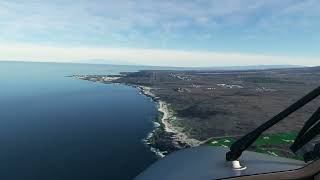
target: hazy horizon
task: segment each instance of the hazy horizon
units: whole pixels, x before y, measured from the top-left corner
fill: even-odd
[[[91,62],[90,61],[76,62],[70,62],[66,61],[66,62],[45,61],[33,61],[7,60],[0,60],[0,63],[42,63],[63,64],[68,64],[89,65],[96,65],[117,66],[126,66],[147,67],[152,67],[156,68],[158,67],[162,69],[165,68],[189,69],[218,69],[216,70],[222,69],[220,70],[227,69],[264,69],[281,68],[285,68],[314,67],[318,67],[316,66],[306,66],[290,64],[269,65],[262,64],[254,65],[249,65],[231,66],[233,65],[227,66],[191,66],[187,67],[175,66],[156,66],[152,65],[136,64],[120,64],[109,62],[106,61],[105,63],[101,62],[102,63],[96,63],[95,61]]]
[[[1,27],[0,48],[0,60],[25,60],[47,62],[73,62],[78,63],[95,59],[112,61],[117,64],[133,64],[153,66],[203,67],[212,66],[250,66],[262,64],[267,65],[276,65],[289,64],[307,66],[320,66],[320,36],[319,32],[320,2],[315,0],[306,0],[302,1],[288,0],[281,1],[275,0],[269,0],[255,1],[251,0],[231,1],[208,0],[202,1],[182,1],[178,0],[150,1],[140,0],[136,1],[126,0],[113,1],[81,0],[76,3],[70,0],[34,1],[2,0],[0,4],[0,23]]]

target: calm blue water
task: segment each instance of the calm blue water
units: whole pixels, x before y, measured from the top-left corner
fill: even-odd
[[[155,104],[149,99],[138,94],[137,89],[121,85],[103,84],[73,79],[65,76],[75,74],[113,74],[123,71],[137,71],[139,67],[67,64],[41,63],[14,63],[0,62],[0,179],[11,180],[32,179],[61,180],[83,179],[88,180],[102,179],[106,180],[131,179],[157,159],[141,141],[153,128],[152,120],[156,117]]]

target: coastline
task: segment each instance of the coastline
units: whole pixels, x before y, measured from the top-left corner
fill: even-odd
[[[161,100],[151,92],[152,88],[145,86],[136,86],[141,93],[146,96],[151,98],[157,104],[159,115],[158,120],[154,120],[155,128],[143,141],[151,147],[151,151],[155,153],[159,157],[165,157],[165,155],[173,151],[181,149],[188,147],[192,147],[197,146],[201,144],[201,142],[193,138],[189,138],[186,134],[182,132],[182,128],[177,126],[173,125],[172,121],[176,118],[170,109],[169,104],[162,100]],[[157,147],[153,146],[156,144],[153,141],[157,133],[162,133],[166,136],[169,136],[170,141],[172,146],[166,150],[165,148]],[[164,137],[164,139],[168,138],[168,137]]]
[[[158,114],[153,122],[154,124],[154,128],[142,141],[145,145],[149,147],[152,152],[156,154],[159,158],[163,158],[168,154],[175,151],[186,148],[191,147],[197,146],[203,143],[203,142],[188,137],[188,135],[183,132],[183,127],[176,126],[173,122],[178,118],[176,117],[171,109],[169,104],[162,100],[153,93],[151,87],[139,85],[128,83],[117,82],[118,79],[122,77],[122,76],[113,75],[109,76],[97,75],[73,75],[69,76],[77,79],[109,84],[110,83],[121,84],[132,87],[137,88],[140,94],[145,96],[151,99],[157,106]]]
[[[273,114],[277,111],[288,106],[287,101],[288,98],[301,96],[313,86],[315,86],[318,79],[313,73],[318,73],[320,69],[303,69],[283,70],[281,71],[272,69],[267,71],[224,71],[218,72],[209,70],[195,71],[178,70],[174,71],[145,70],[129,73],[123,73],[120,75],[110,75],[115,79],[104,78],[109,75],[82,75],[70,76],[80,79],[108,84],[113,83],[132,87],[139,90],[139,94],[147,96],[157,104],[158,116],[153,113],[152,118],[155,118],[154,123],[154,128],[150,128],[151,133],[144,137],[144,142],[148,147],[160,157],[177,150],[189,147],[205,144],[213,146],[220,146],[229,147],[235,141],[249,131],[254,129],[260,124],[264,123],[266,118],[272,118]],[[302,122],[301,117],[307,118],[308,110],[298,111],[296,116],[292,117],[291,122],[284,121],[281,126],[276,126],[266,132],[272,141],[260,147],[254,146],[249,150],[255,150],[269,154],[276,148],[277,150],[286,141],[294,141],[295,136],[291,133],[301,128]],[[282,150],[277,153],[287,157],[288,153]],[[191,139],[192,137],[201,141]],[[304,75],[308,71],[308,76]],[[305,86],[306,82],[310,86]]]

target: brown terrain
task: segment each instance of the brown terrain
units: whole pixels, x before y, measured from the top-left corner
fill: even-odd
[[[209,138],[214,137],[239,136],[247,133],[269,119],[304,95],[320,85],[320,67],[314,67],[312,68],[303,68],[264,70],[238,71],[209,71],[205,70],[189,71],[166,71],[148,70],[131,73],[125,73],[118,79],[111,80],[112,82],[128,84],[129,85],[150,87],[153,94],[164,102],[166,102],[176,118],[171,123],[178,127],[182,127],[183,131],[188,137],[203,141]],[[267,131],[272,133],[279,132],[287,132],[301,128],[304,123],[319,106],[319,100],[316,100]],[[156,133],[156,137],[155,142],[161,140],[162,133]]]
[[[115,81],[122,83],[147,86],[152,88],[152,92],[161,99],[171,105],[171,107],[176,113],[178,124],[185,128],[185,132],[192,137],[202,140],[212,137],[219,136],[242,135],[253,129],[279,112],[313,89],[320,85],[320,68],[302,68],[300,69],[272,70],[256,71],[223,71],[219,72],[203,71],[141,71],[136,73],[132,73]],[[312,103],[271,129],[272,132],[281,132],[299,129],[311,114],[317,108],[316,103]]]

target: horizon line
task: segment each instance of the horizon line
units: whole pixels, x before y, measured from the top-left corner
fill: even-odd
[[[137,64],[126,64],[106,63],[98,63],[82,62],[62,61],[61,62],[57,61],[44,61],[24,60],[4,60],[0,59],[0,63],[42,63],[61,64],[67,64],[86,65],[96,65],[115,66],[133,66],[138,67],[136,66],[145,67],[151,67],[170,68],[178,68],[183,69],[194,68],[199,69],[218,68],[236,68],[255,67],[276,67],[295,68],[301,68],[318,67],[317,65],[313,66],[300,65],[290,64],[266,64],[246,65],[235,65],[215,66],[187,66],[189,67],[183,66],[166,66]]]
[[[204,67],[243,66],[272,65],[286,65],[309,66],[320,66],[320,62],[318,57],[308,57],[277,55],[260,54],[252,53],[230,52],[201,51],[195,50],[160,49],[127,48],[93,47],[64,47],[46,46],[23,44],[0,44],[0,48],[2,52],[0,55],[0,59],[7,61],[21,61],[44,62],[54,62],[100,64],[105,64],[103,61],[109,64],[134,65],[172,67]]]

